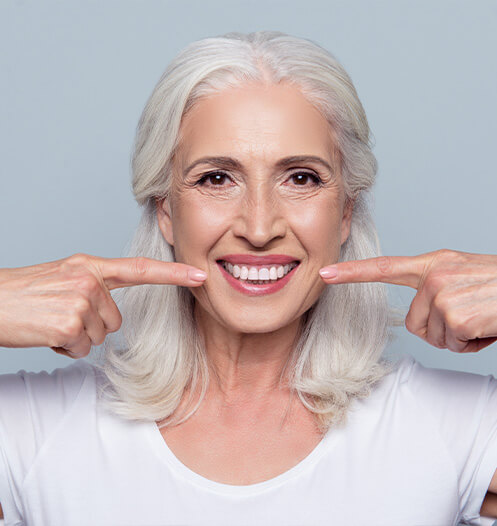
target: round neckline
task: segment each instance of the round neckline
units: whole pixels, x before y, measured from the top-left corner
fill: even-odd
[[[311,466],[315,464],[326,450],[326,446],[336,439],[338,430],[330,427],[321,440],[310,453],[294,466],[282,473],[265,481],[247,485],[235,485],[218,482],[207,478],[199,474],[192,470],[180,461],[169,447],[162,435],[155,421],[153,422],[147,422],[148,426],[148,437],[151,443],[153,449],[160,459],[165,462],[173,469],[175,473],[192,483],[203,488],[217,493],[231,495],[247,495],[262,492],[279,485],[296,476]]]

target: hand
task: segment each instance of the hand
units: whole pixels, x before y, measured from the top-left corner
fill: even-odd
[[[48,346],[56,352],[75,358],[80,358],[89,354],[92,345],[101,345],[108,333],[117,331],[121,327],[122,317],[109,291],[116,288],[145,284],[171,284],[192,287],[202,285],[202,280],[192,280],[188,273],[200,270],[182,263],[166,262],[143,257],[131,258],[105,258],[82,254],[76,254],[67,258],[37,265],[18,268],[0,269],[0,347],[31,347]]]
[[[381,282],[409,286],[417,290],[405,320],[406,329],[438,348],[447,348],[454,352],[477,352],[497,341],[497,256],[469,253],[443,249],[411,257],[403,256],[386,256],[361,260],[342,262],[320,269],[325,270],[337,269],[336,278],[322,278],[328,284],[334,284],[358,282]]]

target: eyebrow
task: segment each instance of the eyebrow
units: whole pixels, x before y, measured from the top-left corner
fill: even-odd
[[[203,157],[196,160],[188,166],[184,172],[185,178],[189,172],[196,166],[203,163],[217,165],[227,169],[235,169],[239,170],[243,169],[243,165],[237,160],[233,158],[225,156],[206,156],[208,157]],[[281,159],[274,164],[278,168],[283,168],[299,162],[312,162],[320,164],[326,168],[331,172],[333,172],[333,170],[329,163],[320,157],[312,155],[297,155],[293,156],[289,156]]]

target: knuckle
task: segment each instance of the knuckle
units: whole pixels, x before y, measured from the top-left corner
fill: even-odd
[[[388,274],[392,269],[392,261],[391,257],[387,256],[382,256],[377,259],[376,263],[378,269],[381,274]]]
[[[170,277],[174,282],[180,281],[185,278],[185,270],[179,268],[175,266],[173,266],[170,270]]]
[[[149,266],[147,259],[143,257],[135,257],[132,263],[133,269],[136,274],[136,275],[141,276],[145,275],[147,273]]]
[[[463,252],[453,250],[445,248],[436,250],[437,258],[448,263],[452,263],[461,261],[465,261],[467,258],[467,254]]]
[[[89,260],[89,256],[87,254],[81,253],[76,253],[66,258],[66,261],[72,264],[79,265],[85,265],[87,264]]]
[[[459,334],[465,331],[467,327],[467,317],[463,314],[457,311],[450,311],[446,313],[446,325],[450,328],[452,332]]]
[[[82,292],[87,296],[92,295],[98,292],[100,288],[100,284],[97,279],[93,274],[89,273],[83,273],[78,279],[77,285],[77,289]]]
[[[60,327],[60,332],[65,340],[71,340],[76,339],[80,335],[84,328],[83,322],[79,316],[70,316]]]
[[[451,303],[451,298],[447,294],[437,293],[439,294],[435,294],[432,304],[435,309],[442,313],[448,312],[450,310],[452,302]]]
[[[91,308],[90,302],[86,296],[81,294],[77,294],[72,301],[72,307],[77,315],[80,316],[88,312]]]

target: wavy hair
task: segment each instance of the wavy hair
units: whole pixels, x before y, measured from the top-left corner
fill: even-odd
[[[346,198],[354,201],[350,235],[341,247],[339,262],[380,256],[380,247],[372,212],[372,190],[377,170],[367,118],[350,77],[334,56],[315,42],[276,31],[260,31],[246,34],[235,32],[199,40],[188,45],[170,63],[149,97],[138,124],[132,160],[132,185],[134,196],[144,211],[125,255],[129,257],[143,256],[169,262],[175,261],[174,249],[164,238],[159,228],[156,213],[156,200],[171,197],[174,153],[180,143],[180,126],[183,116],[202,98],[245,83],[288,83],[296,86],[327,120],[336,137]],[[114,290],[113,297],[122,314],[123,321],[120,332],[108,335],[104,344],[90,359],[102,376],[99,392],[102,403],[111,411],[125,419],[154,420],[162,427],[183,422],[198,409],[208,387],[209,366],[203,341],[194,321],[194,297],[189,288],[171,285],[144,285]],[[386,358],[383,351],[394,335],[390,327],[403,323],[402,312],[389,306],[386,286],[382,283],[350,283],[325,288],[316,302],[302,317],[300,330],[287,363],[290,389],[314,415],[320,431],[326,432],[331,425],[344,425],[351,401],[369,396],[373,386],[394,369],[394,364]],[[186,407],[177,415],[173,415],[188,391]],[[201,396],[192,400],[198,386]]]

